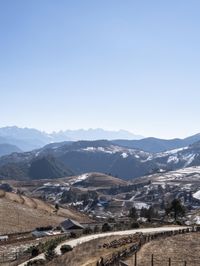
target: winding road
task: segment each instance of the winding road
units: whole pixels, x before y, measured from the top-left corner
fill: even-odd
[[[91,235],[85,236],[83,236],[79,238],[71,240],[67,240],[63,242],[56,247],[55,251],[57,255],[61,255],[61,251],[60,250],[61,246],[65,244],[75,247],[83,243],[88,242],[95,239],[111,236],[117,236],[122,235],[120,236],[127,235],[131,235],[137,233],[141,233],[146,234],[158,232],[165,232],[174,230],[185,229],[189,228],[191,227],[175,226],[164,226],[166,227],[148,228],[134,229],[132,230],[120,231],[104,233]],[[18,265],[19,266],[25,266],[29,261],[39,259],[45,259],[45,256],[43,252],[42,254],[38,255],[38,256],[23,263]]]

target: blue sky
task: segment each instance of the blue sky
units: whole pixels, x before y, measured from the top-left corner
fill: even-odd
[[[0,126],[13,125],[33,127],[48,131],[66,129],[86,128],[125,129],[146,136],[155,136],[164,138],[183,137],[200,132],[199,116],[200,112],[200,15],[200,2],[192,0],[170,0],[166,1],[146,0],[89,0],[0,0],[0,7],[0,110]]]

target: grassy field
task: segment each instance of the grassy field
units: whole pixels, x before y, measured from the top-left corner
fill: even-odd
[[[137,266],[147,266],[151,265],[151,255],[154,254],[154,266],[169,266],[169,258],[171,258],[171,266],[184,266],[185,260],[188,266],[200,266],[200,233],[189,233],[191,234],[178,235],[164,239],[160,240],[156,240],[148,243],[143,246],[137,255],[137,262],[138,262]],[[128,265],[133,266],[133,258],[127,260]]]
[[[87,222],[89,221],[88,217],[75,211],[71,209],[66,209],[60,208],[56,215],[54,206],[43,201],[38,199],[31,198],[13,193],[6,193],[0,190],[0,234],[3,234],[28,231],[40,226],[54,225],[58,225],[62,221],[67,218],[74,219],[81,222]]]

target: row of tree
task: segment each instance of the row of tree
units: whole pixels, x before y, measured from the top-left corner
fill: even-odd
[[[136,220],[140,217],[138,216],[146,218],[150,223],[153,218],[159,218],[159,215],[157,210],[152,206],[149,208],[142,208],[139,213],[138,210],[134,207],[131,208],[129,212],[129,217],[130,217],[135,220]],[[172,216],[176,222],[179,217],[183,217],[185,214],[185,207],[184,207],[179,199],[175,199],[165,208],[165,212],[166,216]]]

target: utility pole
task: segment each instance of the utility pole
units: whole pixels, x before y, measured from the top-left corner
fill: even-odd
[[[154,266],[154,255],[152,253],[151,260],[151,266]]]

